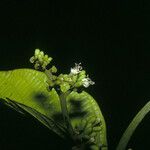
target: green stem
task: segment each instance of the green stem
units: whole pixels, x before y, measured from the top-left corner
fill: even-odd
[[[60,100],[62,113],[64,121],[64,123],[65,123],[70,135],[71,135],[72,138],[74,134],[72,133],[74,133],[73,128],[71,124],[68,112],[66,99],[68,95],[70,92],[69,90],[68,92],[60,94]]]
[[[133,119],[131,123],[130,123],[128,127],[121,138],[116,150],[125,150],[128,143],[132,135],[137,127],[144,118],[146,114],[150,111],[150,100],[137,114]]]

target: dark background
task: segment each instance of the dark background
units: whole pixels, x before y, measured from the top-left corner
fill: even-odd
[[[4,0],[6,1],[0,1],[0,70],[5,70],[17,68],[32,68],[28,60],[33,54],[35,48],[40,48],[54,58],[54,62],[61,72],[69,72],[71,66],[76,62],[82,62],[83,66],[87,71],[96,84],[89,89],[90,92],[100,105],[106,120],[108,131],[108,141],[110,150],[115,148],[123,132],[133,117],[144,104],[150,100],[150,2],[147,0],[132,1],[128,0],[111,2],[103,0],[90,2],[86,1],[79,2],[73,1],[69,2],[44,0],[39,2],[35,0],[27,1]],[[0,109],[0,149],[7,150],[27,149],[31,146],[35,149],[67,149],[68,144],[42,126],[34,119],[28,115],[23,116],[1,104]],[[150,133],[150,119],[148,115],[137,129],[128,146],[136,150],[146,149],[150,149],[149,137]]]

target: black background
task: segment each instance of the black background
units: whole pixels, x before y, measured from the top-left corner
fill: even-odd
[[[35,0],[27,1],[4,0],[6,1],[0,1],[0,70],[7,70],[17,68],[32,68],[28,60],[33,54],[35,48],[40,48],[54,58],[54,62],[61,72],[70,72],[70,67],[74,66],[74,62],[82,62],[83,66],[97,84],[89,88],[89,91],[98,102],[102,110],[106,120],[108,131],[108,141],[110,150],[114,149],[123,132],[133,117],[144,104],[149,101],[150,97],[150,2],[147,0],[132,1],[128,0],[111,2],[103,0],[90,2],[86,1],[79,2],[73,1],[68,2],[44,0],[39,2]],[[67,143],[52,133],[31,117],[21,115],[5,106],[0,105],[0,149],[5,150],[29,149],[30,146],[34,149],[67,149]],[[137,129],[128,146],[136,150],[146,149],[150,148],[149,138],[150,132],[150,120],[148,115]]]

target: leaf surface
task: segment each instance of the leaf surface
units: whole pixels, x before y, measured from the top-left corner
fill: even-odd
[[[59,96],[54,88],[50,91],[48,91],[47,76],[42,72],[30,69],[15,69],[17,70],[5,71],[0,71],[0,98],[4,100],[6,104],[18,111],[22,113],[22,110],[26,111],[29,113],[50,129],[59,135],[59,136],[64,137],[67,135],[67,130],[64,123],[62,114],[61,109]],[[90,138],[94,138],[94,143],[99,147],[104,149],[107,147],[106,132],[106,128],[104,119],[100,109],[98,105],[94,99],[91,95],[84,91],[80,93],[72,91],[66,98],[69,115],[73,129],[81,132],[80,136],[84,136],[86,135],[90,137]]]

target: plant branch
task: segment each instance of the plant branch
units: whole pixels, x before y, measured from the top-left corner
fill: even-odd
[[[116,149],[117,150],[125,150],[129,141],[135,130],[140,123],[148,113],[150,110],[150,100],[137,114],[133,119],[126,130],[125,131],[121,138],[119,143]]]

